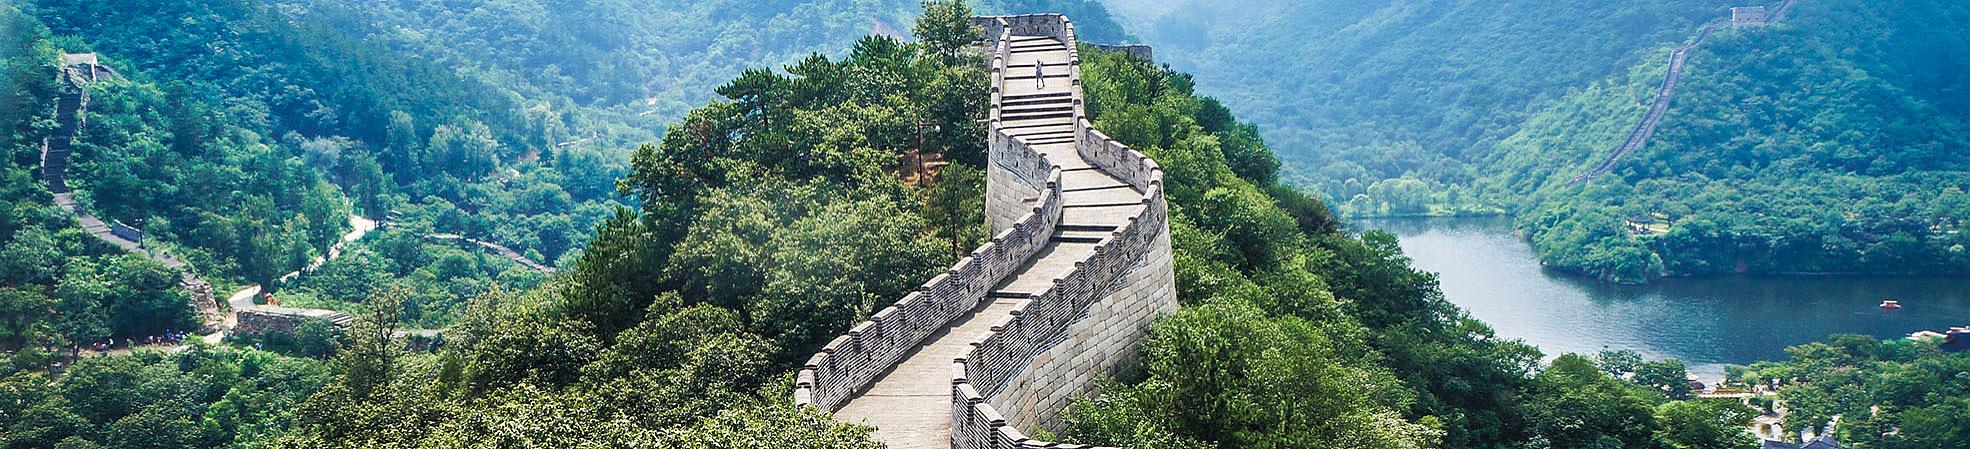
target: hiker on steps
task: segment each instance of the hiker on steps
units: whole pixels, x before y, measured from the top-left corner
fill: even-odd
[[[1035,68],[1036,89],[1045,89],[1044,61],[1036,61]]]

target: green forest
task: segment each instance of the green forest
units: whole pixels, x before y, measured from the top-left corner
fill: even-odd
[[[956,2],[714,2],[644,5],[627,2],[230,0],[174,3],[21,1],[0,6],[0,287],[0,448],[880,448],[870,429],[791,403],[795,370],[820,347],[989,240],[984,211],[988,72],[970,34],[950,35],[977,13],[1067,12],[1089,43],[1132,39],[1099,3],[1084,0]],[[1320,191],[1295,190],[1308,175],[1280,162],[1260,127],[1198,78],[1173,67],[1083,47],[1082,77],[1094,125],[1164,166],[1180,308],[1152,323],[1139,370],[1101,383],[1099,395],[1076,399],[1056,440],[1143,448],[1754,449],[1759,443],[1742,429],[1765,405],[1693,398],[1682,363],[1619,351],[1551,357],[1504,337],[1443,298],[1433,274],[1413,268],[1390,233],[1350,231]],[[1970,427],[1952,418],[1970,412],[1970,364],[1934,344],[1844,336],[1794,348],[1789,359],[1733,369],[1735,385],[1779,385],[1793,427],[1815,427],[1841,415],[1843,440],[1862,448],[1970,446]],[[87,85],[90,102],[69,177],[85,207],[134,226],[225,290],[254,283],[275,287],[283,305],[342,310],[357,318],[347,329],[312,321],[291,334],[78,357],[77,345],[196,328],[198,319],[171,268],[98,242],[75,226],[37,177],[41,142],[58,135],[59,56],[93,51],[121,77]],[[1522,130],[1483,130],[1494,117],[1403,128],[1453,141],[1523,142]],[[1709,11],[1660,18],[1640,12],[1610,27],[1653,30],[1635,46],[1666,44]],[[388,221],[318,268],[283,282],[348,231],[350,214]],[[916,149],[950,159],[933,184],[904,182],[898,157]],[[499,243],[559,269],[550,273],[431,236],[450,233]],[[1598,56],[1640,85],[1661,63],[1637,51],[1607,48]],[[1467,182],[1472,212],[1495,208],[1474,178],[1422,181],[1428,196]],[[1581,98],[1560,79],[1532,90],[1553,106]],[[399,330],[444,329],[442,345],[412,344]],[[1451,103],[1496,102],[1527,92],[1467,92]],[[1826,163],[1889,165],[1828,148]],[[1444,100],[1390,97],[1381,114]],[[1940,111],[1964,106],[1915,101],[1901,106]],[[1949,83],[1907,72],[1892,83]],[[1617,72],[1566,72],[1590,84]],[[1554,45],[1628,45],[1557,38]],[[1529,124],[1548,111],[1521,104]]]
[[[1173,67],[1190,70],[1281,149],[1286,178],[1327,198],[1346,217],[1511,214],[1547,265],[1607,280],[1635,283],[1670,275],[1826,273],[1957,274],[1970,270],[1957,229],[1964,218],[1964,81],[1946,74],[1961,72],[1966,43],[1956,30],[1970,24],[1970,11],[1955,2],[1926,1],[1891,5],[1851,0],[1799,1],[1782,23],[1738,30],[1726,25],[1730,6],[1779,6],[1779,2],[1680,1],[1618,6],[1592,2],[1295,3],[1196,2],[1181,8],[1136,1],[1116,1],[1119,16],[1163,49]],[[1722,27],[1693,49],[1668,113],[1641,151],[1623,157],[1610,173],[1580,185],[1571,181],[1602,161],[1643,117],[1665,76],[1671,50],[1692,41],[1705,23]],[[1310,31],[1330,38],[1299,39]],[[1226,14],[1194,14],[1196,7]],[[1255,8],[1267,14],[1232,13]]]

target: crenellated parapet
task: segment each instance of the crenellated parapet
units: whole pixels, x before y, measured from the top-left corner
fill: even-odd
[[[1174,274],[1161,169],[1153,160],[1093,129],[1086,113],[1073,23],[1060,14],[975,17],[991,55],[988,122],[987,215],[996,235],[991,241],[911,294],[827,344],[798,372],[795,402],[879,426],[877,436],[893,447],[951,447],[970,449],[1074,446],[1030,440],[1021,428],[1056,428],[1069,399],[1088,392],[1096,381],[1132,363],[1152,319],[1175,309]],[[923,417],[948,414],[948,424],[924,426]],[[947,385],[945,399],[933,400],[938,384]]]

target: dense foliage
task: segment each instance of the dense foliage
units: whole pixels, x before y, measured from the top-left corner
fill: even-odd
[[[1700,25],[1724,20],[1729,2],[1685,1],[1622,5],[1593,2],[1311,2],[1249,5],[1238,2],[1200,2],[1187,9],[1143,2],[1117,2],[1173,65],[1200,73],[1200,83],[1217,92],[1282,148],[1292,180],[1315,188],[1345,213],[1355,216],[1513,213],[1545,263],[1611,281],[1640,282],[1666,275],[1815,272],[1960,273],[1970,270],[1959,225],[1965,218],[1965,84],[1958,76],[1970,44],[1956,30],[1970,24],[1970,10],[1955,2],[1928,1],[1885,7],[1868,1],[1800,1],[1785,22],[1767,27],[1718,30],[1692,52],[1672,106],[1646,147],[1623,158],[1612,173],[1579,187],[1569,181],[1598,165],[1643,117],[1663,78],[1671,49],[1693,40]]]
[[[1728,2],[1693,0],[1615,4],[1590,1],[1301,1],[1202,1],[1168,2],[1121,0],[1111,6],[1157,49],[1158,58],[1197,76],[1200,86],[1219,95],[1226,106],[1257,126],[1282,154],[1290,180],[1323,195],[1345,214],[1365,216],[1495,212],[1495,203],[1482,201],[1468,183],[1487,174],[1468,165],[1490,153],[1493,144],[1512,134],[1532,115],[1581,86],[1616,75],[1652,55],[1656,48],[1683,40],[1696,25],[1720,15]],[[1649,92],[1638,90],[1624,93],[1644,98]]]
[[[1194,94],[1188,76],[1120,55],[1084,51],[1083,75],[1096,125],[1167,166],[1180,309],[1152,324],[1140,377],[1103,386],[1099,399],[1083,399],[1070,408],[1064,438],[1080,442],[1146,447],[1555,448],[1633,448],[1742,449],[1756,444],[1742,429],[1756,413],[1735,403],[1692,400],[1680,361],[1643,361],[1634,353],[1614,352],[1591,358],[1566,354],[1541,369],[1539,351],[1520,342],[1497,339],[1488,327],[1441,298],[1432,275],[1412,269],[1388,233],[1343,234],[1323,205],[1277,183],[1268,148],[1215,103]]]
[[[72,175],[108,216],[137,224],[167,240],[215,253],[200,267],[221,274],[229,262],[279,275],[308,259],[291,251],[267,264],[228,250],[229,246],[253,247],[252,240],[230,246],[212,242],[216,226],[259,226],[258,233],[280,248],[303,235],[315,247],[324,246],[343,226],[343,210],[377,218],[450,206],[470,212],[468,217],[440,222],[441,231],[497,240],[551,263],[593,234],[589,231],[616,203],[611,183],[621,172],[621,158],[572,140],[572,130],[584,129],[578,113],[527,99],[487,78],[412,56],[369,37],[378,29],[343,7],[306,8],[263,1],[234,0],[151,5],[146,2],[49,2],[24,6],[58,35],[69,36],[65,52],[93,51],[135,82],[132,90],[112,82],[90,102],[92,116]],[[182,202],[216,209],[199,214],[172,207]],[[290,209],[306,212],[307,220],[296,222]],[[248,276],[249,281],[264,283],[269,276]]]
[[[1963,447],[1970,444],[1970,424],[1961,419],[1970,414],[1970,354],[1941,352],[1938,339],[1920,341],[1898,340],[1882,341],[1859,335],[1835,335],[1825,341],[1788,348],[1789,361],[1763,362],[1730,370],[1731,381],[1752,385],[1778,385],[1778,399],[1790,410],[1783,425],[1789,429],[1819,429],[1839,417],[1836,433],[1843,446],[1864,449]]]
[[[904,185],[893,170],[899,155],[917,145],[913,123],[928,119],[944,125],[924,138],[928,151],[979,157],[984,73],[976,57],[929,50],[957,46],[933,41],[912,44],[880,36],[861,39],[840,61],[816,54],[781,71],[752,69],[717,90],[729,99],[694,110],[658,143],[638,149],[621,189],[641,205],[641,211],[618,210],[566,272],[539,289],[517,295],[496,289],[480,293],[455,317],[443,348],[433,355],[404,354],[391,342],[389,325],[418,292],[386,286],[364,308],[367,314],[337,358],[341,376],[300,408],[302,418],[273,447],[869,447],[866,428],[843,424],[787,403],[785,379],[794,362],[876,309],[898,299],[979,239],[982,187],[976,166],[949,169],[935,188]],[[962,7],[940,17],[967,20]]]
[[[614,2],[386,2],[365,9],[324,1],[254,2],[240,0],[137,7],[127,2],[47,2],[0,10],[6,25],[0,143],[10,164],[0,174],[0,339],[20,349],[0,387],[4,447],[534,448],[539,447],[870,448],[869,430],[787,403],[791,369],[823,343],[903,295],[987,237],[982,214],[985,72],[964,31],[971,10],[960,3],[712,2],[657,8]],[[1623,353],[1564,355],[1541,367],[1539,351],[1494,333],[1440,297],[1432,275],[1411,268],[1388,233],[1347,234],[1323,202],[1287,187],[1259,129],[1198,92],[1191,77],[1138,59],[1085,49],[1084,80],[1095,125],[1166,167],[1180,309],[1152,325],[1141,368],[1071,407],[1062,439],[1139,447],[1556,448],[1742,449],[1754,445],[1740,429],[1757,411],[1734,403],[1691,399],[1682,364]],[[92,246],[34,183],[32,150],[53,131],[51,75],[59,49],[96,49],[128,79],[97,84],[77,168],[87,205],[138,223],[199,265],[258,283],[298,266],[341,233],[344,214],[389,215],[392,221],[317,270],[281,286],[284,304],[343,309],[360,318],[347,330],[311,321],[295,332],[231,340],[304,357],[194,345],[180,352],[88,357],[57,375],[38,371],[66,344],[192,325],[170,269]],[[1861,423],[1931,432],[1854,439],[1959,445],[1962,363],[1922,345],[1838,340],[1794,349],[1794,362],[1758,365],[1735,375],[1749,382],[1782,379],[1801,426],[1887,403]],[[1566,83],[1611,76],[1589,64],[1549,74],[1526,92],[1418,90],[1387,93],[1358,117],[1382,117],[1443,100],[1505,110],[1526,94],[1555,104],[1619,90],[1616,82],[1558,97]],[[1490,116],[1473,116],[1350,136],[1363,142],[1524,144],[1526,138],[1488,129]],[[1612,66],[1637,58],[1624,45],[1651,46],[1689,18],[1636,13],[1572,33],[1644,30],[1642,44],[1557,38]],[[1366,23],[1455,23],[1478,5],[1332,5]],[[986,11],[1066,8],[1093,41],[1123,36],[1093,2],[987,2]],[[484,253],[430,239],[434,232],[486,237],[566,268],[552,277]],[[911,151],[942,154],[951,161],[929,185],[900,182],[899,155]],[[430,352],[407,351],[400,327],[445,327],[444,346]],[[899,22],[921,10],[915,42],[848,31]],[[1440,201],[1437,184],[1411,179],[1373,191]],[[1836,147],[1814,161],[1893,171],[1892,158],[1847,158]],[[1439,53],[1450,62],[1505,50],[1486,43]],[[1490,69],[1479,78],[1506,90],[1522,73]],[[720,99],[672,117],[666,110],[700,102],[712,79]],[[1423,33],[1403,42],[1444,43],[1448,36]],[[655,138],[626,156],[606,149]],[[1964,105],[1942,102],[1902,105],[1948,111]],[[841,51],[786,59],[816,47]],[[1926,146],[1909,157],[1944,158]],[[784,62],[783,70],[734,68]],[[1562,65],[1548,55],[1525,64]]]
[[[511,85],[516,95],[543,103],[537,106],[565,116],[573,106],[594,109],[580,120],[618,122],[621,126],[654,129],[715,98],[712,89],[749,67],[790,65],[813,53],[838,54],[848,50],[862,35],[879,34],[901,37],[910,35],[909,23],[923,10],[916,0],[815,1],[811,0],[674,2],[656,6],[627,1],[562,2],[538,0],[431,2],[397,0],[366,3],[356,8],[336,0],[283,0],[317,11],[337,11],[377,24],[368,36],[406,51],[467,68],[474,77]],[[1059,12],[1075,18],[1086,39],[1113,43],[1125,37],[1100,4],[1091,0],[988,0],[972,2],[983,13]],[[560,130],[573,137],[618,133],[622,130]]]
[[[401,321],[410,327],[436,329],[447,327],[463,312],[470,298],[499,289],[523,291],[540,287],[550,275],[500,257],[480,248],[426,237],[429,233],[412,223],[399,222],[343,249],[342,256],[299,278],[277,296],[282,306],[360,312],[362,303],[371,295],[389,288],[403,288],[412,292],[404,301]]]
[[[1660,275],[1759,272],[1961,273],[1970,270],[1969,237],[1958,230],[1969,219],[1970,133],[1965,80],[1942,75],[1963,71],[1970,40],[1949,31],[1970,24],[1970,9],[1956,2],[1920,2],[1889,8],[1858,1],[1800,2],[1785,24],[1717,34],[1693,52],[1673,106],[1649,144],[1606,175],[1580,188],[1562,182],[1597,162],[1641,113],[1618,92],[1657,80],[1662,69],[1638,70],[1637,76],[1574,93],[1501,143],[1494,184],[1499,192],[1533,191],[1520,220],[1543,258],[1553,265],[1617,280],[1637,281]],[[1632,227],[1649,227],[1647,236],[1628,231]]]
[[[17,372],[0,379],[0,439],[0,447],[77,449],[98,448],[224,448],[255,447],[284,430],[295,417],[295,408],[332,378],[329,368],[320,362],[243,349],[219,349],[200,346],[174,354],[151,352],[81,359],[58,376],[32,372]]]
[[[68,213],[56,207],[31,168],[38,162],[41,142],[56,132],[54,99],[62,89],[54,80],[59,52],[48,31],[32,18],[5,4],[0,7],[0,92],[6,107],[0,110],[0,171],[0,346],[15,352],[10,362],[18,368],[44,367],[58,354],[113,338],[137,338],[196,327],[198,320],[184,292],[177,288],[178,273],[156,262],[108,248],[73,225]],[[96,169],[128,170],[140,164],[123,155],[118,160],[94,165]],[[142,89],[130,84],[120,84],[100,92],[110,99],[129,99],[109,92]],[[238,231],[252,231],[257,224],[240,224]],[[108,115],[97,118],[107,120],[124,116]],[[280,254],[273,250],[259,255]]]

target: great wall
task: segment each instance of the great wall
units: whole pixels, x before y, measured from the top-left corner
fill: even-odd
[[[876,426],[875,437],[893,448],[993,449],[1076,446],[1033,440],[1022,429],[1059,430],[1061,412],[1073,397],[1088,393],[1095,381],[1133,363],[1150,321],[1176,308],[1174,276],[1161,169],[1154,161],[1093,129],[1085,112],[1078,47],[1072,22],[1060,14],[975,17],[989,51],[991,71],[986,214],[996,236],[926,284],[827,344],[796,374],[795,402],[834,414],[841,420]],[[1146,58],[1145,47],[1127,53]]]
[[[1797,0],[1786,0],[1768,14],[1763,6],[1732,8],[1731,15],[1723,21],[1714,21],[1703,25],[1692,40],[1672,52],[1667,70],[1650,107],[1643,119],[1631,131],[1625,140],[1592,169],[1569,180],[1569,185],[1579,185],[1610,172],[1623,158],[1644,146],[1668,111],[1685,68],[1685,64],[1689,51],[1702,43],[1719,26],[1727,22],[1734,28],[1758,27],[1782,22]]]
[[[348,314],[332,310],[299,308],[255,303],[254,298],[262,293],[262,285],[249,285],[228,296],[222,304],[215,295],[211,284],[199,276],[191,265],[172,255],[143,244],[143,231],[116,221],[106,223],[78,203],[67,181],[69,161],[74,141],[81,137],[87,114],[88,83],[121,78],[112,68],[99,62],[94,53],[64,53],[58,78],[62,86],[57,102],[55,136],[42,141],[40,154],[41,178],[45,188],[52,194],[55,205],[71,215],[83,230],[98,240],[127,252],[141,255],[179,272],[180,286],[186,290],[209,332],[207,341],[216,343],[227,333],[253,334],[269,331],[291,331],[308,319],[321,319],[338,326],[347,326],[355,320]],[[385,224],[356,215],[349,215],[350,231],[302,268],[279,277],[282,282],[290,281],[321,266],[340,255],[344,247]],[[553,272],[554,268],[531,259],[503,245],[453,234],[425,234],[428,239],[477,247],[533,270]],[[405,334],[431,335],[437,330],[401,330]]]

